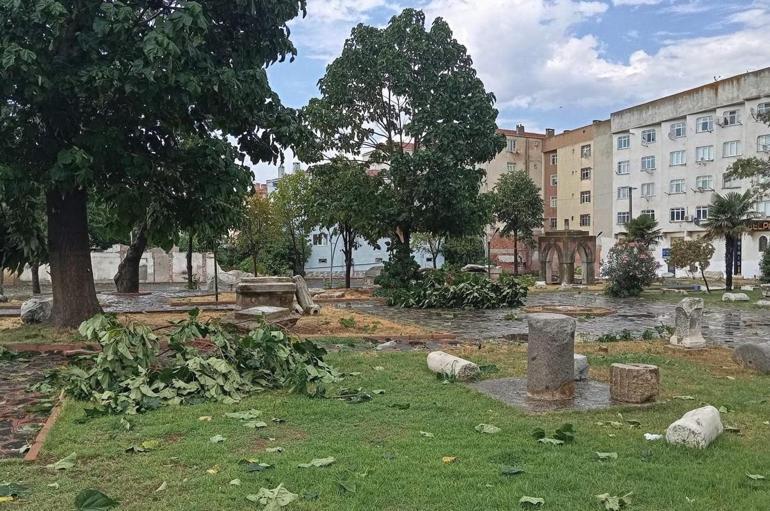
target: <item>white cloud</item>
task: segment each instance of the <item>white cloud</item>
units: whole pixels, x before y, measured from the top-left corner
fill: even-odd
[[[664,0],[613,0],[613,4],[616,6],[629,6],[650,5],[655,5],[660,3]]]

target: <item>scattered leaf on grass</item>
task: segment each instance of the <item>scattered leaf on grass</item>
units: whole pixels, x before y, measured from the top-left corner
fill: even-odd
[[[154,491],[157,492],[161,492],[166,490],[167,488],[167,482],[165,481]]]
[[[249,428],[254,429],[258,429],[267,427],[266,423],[262,421],[249,421],[243,423],[243,426]]]
[[[573,424],[566,423],[556,430],[554,437],[555,439],[560,440],[566,443],[570,443],[574,441],[575,432]]]
[[[328,457],[326,458],[314,459],[308,463],[300,464],[297,466],[300,468],[323,467],[328,466],[332,464],[336,461],[334,457]]]
[[[286,420],[281,418],[275,417],[274,417],[270,420],[274,423],[278,424],[285,423],[286,421]]]
[[[219,435],[212,436],[209,440],[210,443],[221,443],[225,441],[226,439],[227,438],[223,436],[218,434]]]
[[[131,430],[132,426],[132,424],[124,417],[123,416],[120,420],[120,425],[127,431]]]
[[[302,497],[305,500],[309,501],[313,501],[318,499],[320,495],[318,491],[312,490],[308,490],[303,492]]]
[[[725,425],[723,429],[727,432],[739,434],[741,431],[741,429],[739,427],[730,425]]]
[[[209,422],[213,420],[213,417],[211,416],[202,416],[197,419],[200,421],[204,422]]]
[[[385,390],[383,389],[376,389],[371,392],[376,395],[381,395],[385,394]]]
[[[563,445],[565,441],[561,440],[547,437],[544,437],[537,440],[540,443],[552,445]]]
[[[59,484],[58,482],[54,482],[54,483],[47,484],[47,487],[58,490],[59,488]]]
[[[209,474],[214,475],[218,473],[220,469],[219,465],[216,465],[205,471]]]
[[[356,483],[354,481],[344,480],[339,480],[337,481],[339,493],[356,493],[357,487]]]
[[[246,468],[247,472],[261,472],[273,467],[272,465],[265,463],[254,462],[252,463],[247,463]]]
[[[752,474],[746,473],[747,477],[752,480],[765,480],[766,478],[765,476],[758,474]]]
[[[261,488],[256,495],[247,495],[246,497],[249,501],[258,503],[264,506],[264,511],[272,511],[287,506],[299,498],[299,496],[286,489],[281,482],[279,486],[273,489]]]
[[[517,467],[504,465],[501,468],[501,474],[509,476],[513,475],[517,475],[526,472],[522,469]]]
[[[692,396],[688,395],[676,395],[678,396],[673,396],[674,399],[685,400],[692,400],[696,399]]]
[[[373,369],[376,371],[383,371],[386,369],[382,366],[375,366]]]
[[[596,454],[599,460],[608,460],[612,459],[614,460],[618,459],[618,455],[617,452],[597,452],[594,454]]]
[[[489,424],[479,424],[474,428],[477,432],[487,434],[495,434],[501,431],[501,429],[493,425]]]
[[[419,434],[424,437],[430,438],[434,438],[436,436],[432,433],[424,431],[420,431]]]
[[[521,505],[542,506],[546,501],[542,498],[528,496],[524,496],[520,498],[519,502]]]
[[[225,413],[225,417],[241,420],[253,420],[260,416],[261,416],[262,412],[254,409],[244,411],[236,412]]]
[[[612,496],[608,493],[603,493],[605,494],[596,495],[596,497],[604,506],[606,511],[619,511],[623,508],[631,504],[630,497],[632,494],[632,492],[620,497],[616,496]]]
[[[454,463],[457,459],[457,457],[455,456],[445,456],[443,457],[442,458],[442,462],[445,464],[449,464]]]
[[[388,406],[388,407],[400,410],[406,410],[410,408],[410,403],[394,403],[389,405]]]
[[[232,480],[229,483],[229,485],[238,486],[242,485],[241,484],[241,480],[237,478]]]
[[[77,456],[75,451],[66,457],[52,464],[48,464],[46,468],[56,470],[67,470],[75,466]]]
[[[75,499],[75,507],[77,511],[106,511],[117,506],[119,503],[98,490],[92,489],[87,489],[80,492]]]
[[[15,498],[12,496],[0,496],[0,504],[4,503],[13,502]]]
[[[17,497],[23,495],[28,490],[24,486],[13,483],[4,483],[0,485],[0,497]]]
[[[735,410],[729,405],[723,405],[719,407],[718,410],[721,413],[729,413]]]
[[[270,447],[265,449],[266,452],[269,453],[282,453],[284,450],[284,448],[279,446],[280,447]]]

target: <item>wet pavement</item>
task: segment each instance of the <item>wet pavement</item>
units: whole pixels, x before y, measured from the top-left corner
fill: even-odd
[[[449,332],[464,340],[504,339],[526,340],[527,327],[525,311],[514,309],[473,310],[403,309],[372,302],[358,302],[342,305],[367,313],[378,315],[390,320],[406,322],[439,331]],[[617,334],[626,329],[637,337],[647,330],[654,330],[656,326],[665,325],[673,326],[675,304],[632,298],[614,299],[598,293],[551,292],[530,294],[525,305],[569,305],[612,308],[616,313],[601,317],[577,318],[577,334],[580,339],[595,339],[603,334],[612,333]],[[760,342],[770,340],[770,312],[762,309],[739,309],[707,305],[704,314],[703,336],[711,343],[731,345],[748,342]]]
[[[488,396],[526,411],[536,413],[553,411],[576,410],[580,411],[587,410],[596,410],[610,407],[613,403],[610,398],[609,385],[604,383],[591,380],[575,381],[575,399],[552,401],[530,399],[527,395],[527,384],[526,379],[518,378],[506,378],[486,380],[468,384],[468,386]]]
[[[67,359],[62,355],[49,353],[37,354],[28,354],[24,353],[10,360],[0,360],[0,459],[22,457],[48,417],[57,397],[54,388],[37,388],[38,393],[30,390],[33,385],[43,382],[48,371],[63,366]]]

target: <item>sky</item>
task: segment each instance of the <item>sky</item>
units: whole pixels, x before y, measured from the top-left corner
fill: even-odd
[[[290,21],[291,37],[298,51],[297,58],[267,68],[272,86],[287,106],[300,108],[318,94],[317,81],[323,76],[326,66],[338,56],[352,28],[360,23],[381,26],[407,6],[424,10],[429,22],[440,16],[448,22],[457,40],[465,45],[484,84],[497,97],[498,127],[511,128],[523,123],[528,131],[542,132],[546,127],[560,131],[585,125],[596,119],[607,119],[613,111],[733,75],[770,66],[770,46],[767,35],[770,24],[770,0],[328,0],[307,0],[307,16]],[[258,181],[277,177],[277,167],[261,164],[253,168]],[[286,153],[287,168],[291,168],[293,154]]]

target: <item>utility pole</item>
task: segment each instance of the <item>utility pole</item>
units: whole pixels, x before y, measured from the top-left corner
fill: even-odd
[[[632,198],[633,190],[636,190],[638,188],[629,186],[626,188],[628,189],[629,211],[629,220],[633,220],[633,200]]]

